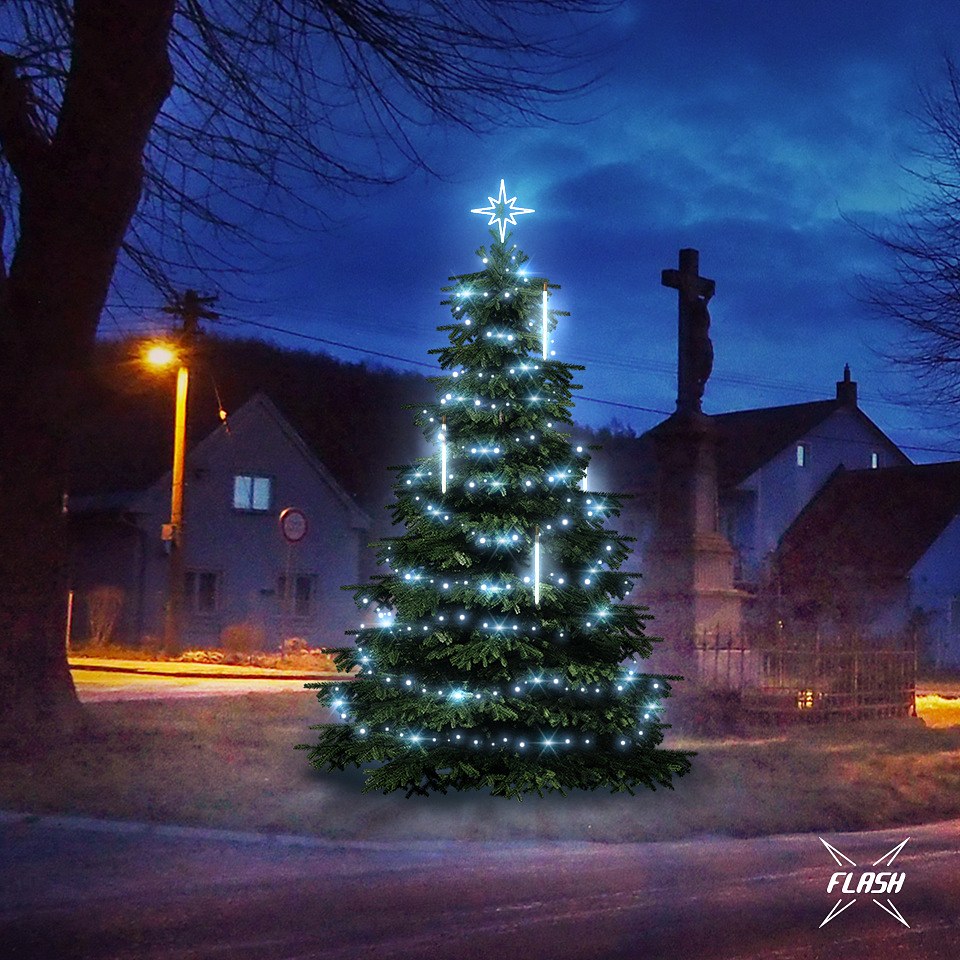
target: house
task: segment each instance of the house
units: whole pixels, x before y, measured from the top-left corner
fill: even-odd
[[[313,645],[344,645],[344,631],[356,625],[357,613],[351,595],[340,587],[359,582],[367,575],[366,545],[370,519],[360,510],[270,400],[259,392],[232,415],[228,422],[198,442],[186,455],[184,519],[185,603],[183,644],[190,647],[216,645],[226,627],[246,627],[271,647],[288,637],[301,637]],[[143,491],[71,498],[68,505],[74,535],[73,588],[80,607],[109,588],[121,603],[115,638],[131,644],[162,635],[169,582],[169,553],[160,531],[169,520],[171,476],[169,472]],[[286,508],[296,508],[306,517],[306,532],[301,541],[290,544],[279,527],[279,514]]]
[[[721,527],[738,554],[737,580],[747,589],[755,588],[765,577],[771,559],[788,527],[838,468],[879,470],[912,462],[858,406],[857,383],[851,380],[849,366],[845,366],[843,379],[837,383],[834,399],[721,414],[713,418],[718,437],[718,494]]]
[[[856,383],[846,366],[833,399],[724,413],[707,417],[715,444],[716,474],[716,526],[734,550],[734,585],[743,592],[744,623],[747,628],[775,615],[798,636],[852,634],[889,640],[914,636],[922,654],[938,664],[960,666],[960,462],[915,465],[859,407]],[[656,524],[657,438],[666,421],[634,440],[634,455],[610,466],[610,487],[630,492],[619,526],[638,540],[636,569],[649,572],[653,560],[648,551]],[[645,603],[645,583],[640,582],[633,599]]]
[[[927,655],[938,665],[960,666],[960,461],[899,466],[881,470],[837,470],[786,531],[778,548],[775,566],[779,587],[788,604],[785,615],[842,631],[854,625],[868,635],[889,635],[915,630]]]
[[[909,465],[911,461],[858,406],[857,383],[852,380],[848,365],[832,399],[725,413],[708,417],[716,443],[717,524],[735,550],[735,579],[738,586],[754,593],[766,578],[780,540],[794,520],[838,468],[879,470],[887,467]],[[615,488],[631,493],[635,499],[627,504],[623,514],[625,531],[637,537],[640,565],[654,525],[656,469],[655,443],[663,422],[638,438],[632,462],[613,468]]]

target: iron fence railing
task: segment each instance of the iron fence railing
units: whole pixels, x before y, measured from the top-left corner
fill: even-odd
[[[768,640],[711,634],[702,636],[694,643],[698,682],[706,688],[739,691],[744,710],[787,719],[824,719],[915,714],[917,658],[915,644],[901,638],[832,640],[828,643],[817,638]]]

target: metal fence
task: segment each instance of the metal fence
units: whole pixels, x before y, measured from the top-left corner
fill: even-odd
[[[697,677],[702,686],[712,689],[739,691],[743,711],[758,718],[779,720],[818,720],[915,715],[915,698],[917,661],[915,644],[900,638],[867,641],[855,636],[845,642],[778,638],[773,642],[759,638],[748,639],[714,634],[701,636],[694,644],[697,661]]]

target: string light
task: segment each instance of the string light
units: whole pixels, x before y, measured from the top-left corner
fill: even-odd
[[[552,356],[549,282],[525,277],[523,253],[505,247],[506,226],[533,209],[519,208],[501,180],[499,196],[475,211],[499,226],[500,244],[480,251],[484,269],[455,279],[448,291],[450,347],[441,350],[436,400],[416,418],[427,439],[440,445],[398,475],[395,521],[406,525],[408,532],[380,550],[387,571],[356,597],[367,609],[358,636],[353,682],[324,700],[347,727],[347,736],[328,740],[348,762],[379,756],[386,771],[417,775],[422,765],[414,757],[438,750],[437,770],[450,750],[511,755],[533,764],[554,754],[621,753],[652,751],[660,739],[659,698],[669,694],[669,685],[611,662],[618,647],[628,656],[645,651],[635,608],[623,603],[633,584],[618,568],[629,553],[624,537],[603,528],[606,515],[619,511],[618,499],[605,504],[588,495],[590,456],[555,429],[570,421],[569,367],[543,362]],[[588,653],[608,646],[613,656]],[[625,759],[616,776],[632,768]],[[545,582],[549,609],[542,610]],[[355,752],[341,747],[355,740]]]

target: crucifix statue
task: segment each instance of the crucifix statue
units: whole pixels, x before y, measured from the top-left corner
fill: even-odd
[[[662,285],[678,290],[678,384],[677,413],[700,413],[705,385],[712,371],[713,361],[713,347],[709,335],[710,319],[707,306],[715,291],[715,281],[699,276],[699,253],[696,249],[684,248],[679,251],[679,269],[666,269],[662,271]]]

